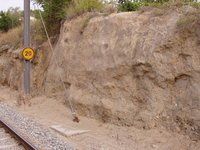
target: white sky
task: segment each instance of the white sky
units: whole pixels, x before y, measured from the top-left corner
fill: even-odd
[[[23,6],[24,0],[0,0],[0,12],[2,10],[6,11],[9,7],[21,7],[19,8],[23,9]],[[30,6],[33,8],[33,5]]]

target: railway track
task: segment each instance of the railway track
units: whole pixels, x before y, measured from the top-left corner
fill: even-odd
[[[20,149],[35,150],[52,150],[56,149],[61,150],[74,150],[76,149],[74,143],[59,137],[48,128],[38,123],[32,119],[20,113],[13,108],[6,104],[0,102],[0,150],[16,150]],[[8,143],[7,143],[6,139],[12,141]]]
[[[14,129],[11,125],[9,125],[0,119],[0,150],[36,150],[38,149],[25,138],[21,136],[23,135],[21,134]]]

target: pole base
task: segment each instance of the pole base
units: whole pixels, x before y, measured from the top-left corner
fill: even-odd
[[[18,106],[25,105],[31,106],[31,95],[27,95],[23,93],[20,93],[20,94],[17,100],[17,104]]]

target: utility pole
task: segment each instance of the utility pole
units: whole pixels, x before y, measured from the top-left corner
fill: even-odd
[[[24,0],[24,48],[26,48],[30,47],[30,0]],[[28,60],[24,60],[24,79],[23,83],[24,85],[23,89],[24,87],[24,92],[25,96],[28,96],[30,93],[30,78],[31,62]]]

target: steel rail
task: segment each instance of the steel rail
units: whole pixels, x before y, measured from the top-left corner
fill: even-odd
[[[37,150],[39,149],[35,147],[37,146],[35,146],[21,135],[20,134],[19,132],[18,132],[12,127],[1,119],[0,120],[0,126],[2,126],[6,131],[10,133],[12,137],[13,137],[27,150]]]

